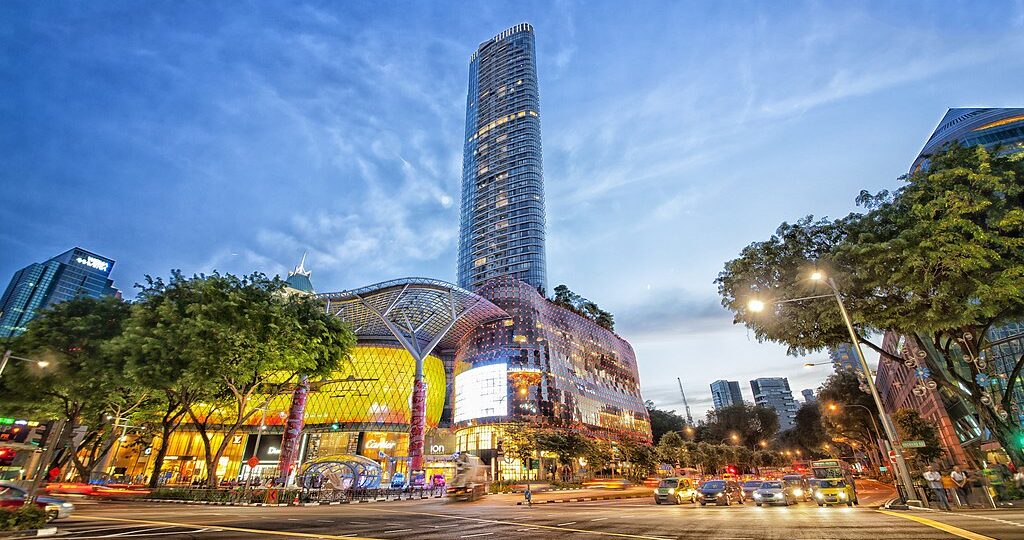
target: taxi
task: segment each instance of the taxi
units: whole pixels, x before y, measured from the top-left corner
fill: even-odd
[[[684,502],[689,502],[693,503],[697,501],[698,496],[695,483],[692,479],[677,477],[663,478],[656,489],[654,489],[654,495],[656,504],[668,503],[681,504]]]
[[[817,482],[818,486],[814,491],[814,496],[818,506],[841,504],[852,506],[859,503],[856,493],[852,484],[843,479],[819,479]]]

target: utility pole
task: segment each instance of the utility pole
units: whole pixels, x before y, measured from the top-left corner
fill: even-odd
[[[685,409],[687,425],[694,426],[691,413],[681,382],[681,379],[677,377],[677,380]]]

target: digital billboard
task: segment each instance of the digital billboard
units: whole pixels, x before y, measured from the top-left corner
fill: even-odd
[[[507,366],[503,363],[472,368],[463,372],[455,377],[454,423],[480,418],[508,415],[508,406],[507,397],[508,389]]]

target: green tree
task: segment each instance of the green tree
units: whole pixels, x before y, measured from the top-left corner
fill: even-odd
[[[527,472],[527,481],[529,481],[530,462],[537,450],[537,432],[531,425],[524,423],[519,422],[508,424],[505,428],[502,441],[505,454],[512,457],[522,463],[524,468]]]
[[[930,158],[930,165],[905,178],[906,184],[895,192],[861,193],[858,201],[866,210],[835,220],[802,219],[793,224],[783,223],[769,240],[748,245],[737,259],[727,262],[717,281],[724,305],[735,313],[735,321],[751,328],[758,339],[784,343],[794,355],[850,341],[834,302],[825,299],[776,304],[771,314],[759,314],[746,308],[752,298],[766,300],[802,297],[827,292],[805,278],[813,268],[824,270],[837,282],[862,341],[888,360],[902,361],[866,338],[878,331],[891,331],[908,338],[913,357],[906,359],[928,368],[935,383],[971,404],[984,424],[1020,464],[1024,457],[1014,437],[1018,415],[1008,413],[1024,357],[1017,361],[1005,389],[992,387],[976,375],[989,371],[982,354],[989,346],[989,329],[1002,321],[1024,319],[1024,161],[1019,157],[993,155],[981,147],[963,148],[955,145]]]
[[[571,291],[566,285],[562,284],[554,288],[555,297],[551,300],[555,304],[574,312],[593,321],[600,326],[610,331],[614,331],[614,316],[609,312],[602,309],[595,303]]]
[[[121,334],[129,312],[129,306],[119,298],[107,297],[98,299],[80,296],[44,309],[28,324],[26,332],[13,342],[17,353],[50,362],[46,369],[28,364],[9,365],[2,380],[4,385],[0,391],[0,401],[30,416],[63,420],[65,424],[60,438],[52,443],[58,451],[51,467],[72,463],[79,479],[83,481],[90,479],[92,469],[107,454],[114,442],[115,418],[125,420],[138,409],[145,396],[131,386],[123,374],[124,362],[120,356],[111,353],[110,342]]]
[[[786,448],[800,449],[804,456],[814,457],[821,454],[822,445],[829,442],[830,438],[824,427],[821,411],[817,402],[803,404],[797,412],[794,427],[788,430],[779,433],[777,437],[778,444]]]
[[[779,425],[777,414],[774,410],[766,407],[743,403],[708,411],[705,419],[697,429],[697,439],[712,444],[731,443],[733,434],[738,436],[737,444],[753,448],[758,446],[760,442],[769,440],[777,433]]]
[[[935,426],[921,417],[918,411],[902,407],[893,414],[893,421],[902,441],[912,440],[925,442],[925,446],[920,448],[912,448],[902,450],[909,460],[913,463],[916,469],[921,470],[923,466],[933,462],[941,457],[943,452],[938,436],[938,432]]]
[[[592,477],[598,474],[611,464],[614,452],[613,446],[609,441],[601,439],[592,439],[589,443],[584,453],[584,457],[587,463],[587,468]]]
[[[650,419],[653,438],[654,443],[657,444],[663,435],[669,432],[678,432],[682,430],[686,427],[685,419],[673,410],[666,411],[657,408],[653,401],[646,401],[645,404]]]
[[[568,467],[570,471],[575,471],[575,462],[577,458],[585,456],[589,446],[589,440],[582,435],[572,430],[561,431],[553,430],[539,432],[536,439],[538,450],[544,451],[556,454],[558,463],[563,467]]]
[[[829,440],[842,441],[854,441],[866,449],[874,467],[878,467],[882,462],[883,458],[878,447],[875,429],[876,423],[872,420],[878,417],[878,410],[871,396],[861,390],[861,383],[858,377],[848,372],[839,372],[830,376],[819,390],[818,396],[825,413],[819,417],[827,435]]]
[[[618,446],[622,457],[628,465],[628,469],[627,477],[635,483],[640,483],[646,478],[652,475],[658,466],[658,457],[654,447],[648,444],[638,442],[630,440],[619,442]]]
[[[669,432],[663,436],[655,447],[659,460],[670,465],[675,465],[681,461],[681,454],[683,449],[684,441],[680,435],[676,432]]]

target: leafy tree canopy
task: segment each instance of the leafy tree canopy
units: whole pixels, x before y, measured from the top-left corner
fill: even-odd
[[[573,312],[589,319],[607,330],[614,331],[614,316],[609,312],[600,308],[597,304],[571,291],[566,285],[563,284],[558,286],[554,289],[555,295],[552,302]]]
[[[743,403],[708,411],[705,420],[700,423],[697,430],[697,439],[713,444],[720,443],[732,444],[732,435],[738,435],[738,444],[750,447],[758,446],[761,441],[768,441],[778,432],[779,426],[778,416],[773,409],[748,403]]]
[[[646,401],[645,403],[650,420],[654,444],[657,444],[665,433],[676,432],[683,430],[686,425],[685,419],[673,410],[666,411],[657,408],[653,401]]]
[[[943,452],[938,436],[938,431],[934,424],[921,417],[917,410],[904,408],[896,411],[893,415],[893,421],[903,441],[915,440],[925,442],[925,447],[905,449],[903,451],[910,461],[920,468],[940,458]]]

